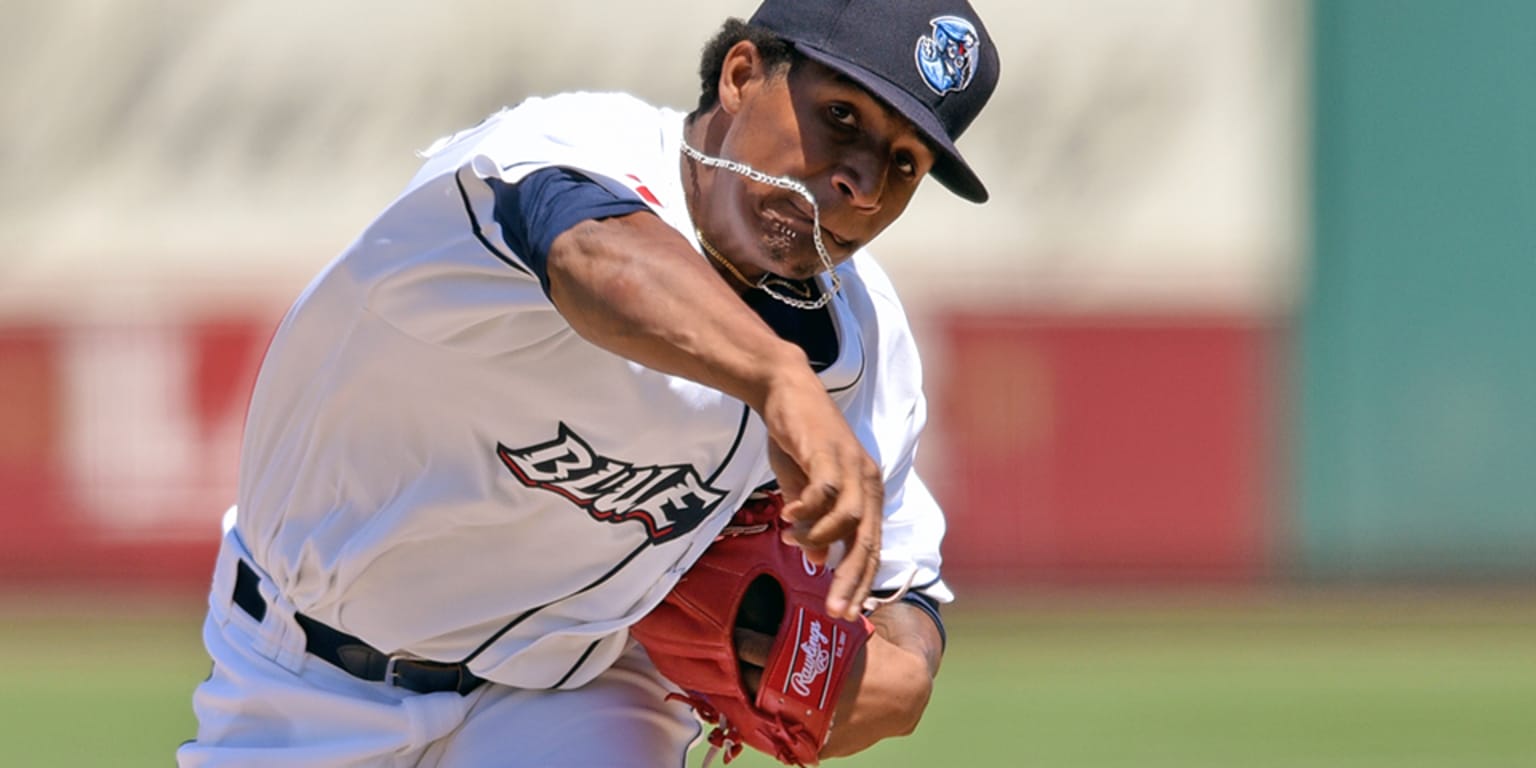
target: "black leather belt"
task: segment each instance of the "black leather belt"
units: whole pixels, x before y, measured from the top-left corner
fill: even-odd
[[[472,691],[486,681],[471,672],[465,664],[440,662],[383,653],[356,637],[332,628],[301,614],[296,613],[294,618],[305,633],[305,647],[309,653],[363,680],[386,683],[419,693],[454,691],[462,695]],[[259,577],[243,559],[238,564],[233,600],[244,611],[259,622],[264,618],[268,607],[259,590]]]

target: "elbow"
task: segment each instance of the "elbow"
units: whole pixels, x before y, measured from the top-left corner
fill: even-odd
[[[898,722],[894,736],[908,736],[913,734],[917,729],[930,701],[934,686],[934,680],[926,675],[918,675],[913,688],[909,693],[907,715]]]

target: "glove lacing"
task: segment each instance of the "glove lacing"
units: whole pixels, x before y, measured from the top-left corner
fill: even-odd
[[[710,746],[701,763],[701,768],[709,768],[716,756],[723,754],[722,763],[729,764],[740,754],[745,743],[739,730],[721,713],[700,696],[673,692],[667,695],[665,700],[682,702],[692,708],[699,718],[714,727],[706,738]],[[790,737],[798,736],[805,741],[810,737],[802,724],[775,718],[779,733],[774,733],[765,728],[759,729],[777,748],[776,759],[787,765],[800,765],[792,747]]]
[[[744,743],[737,729],[703,697],[680,693],[669,693],[665,699],[679,701],[691,707],[701,720],[714,726],[707,738],[710,746],[701,764],[701,768],[708,768],[718,754],[724,753],[722,761],[725,765],[731,763],[742,751]]]

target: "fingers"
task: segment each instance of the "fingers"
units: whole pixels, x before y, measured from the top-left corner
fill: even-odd
[[[801,547],[810,563],[837,568],[826,605],[830,615],[849,620],[858,618],[862,602],[867,598],[878,566],[884,502],[884,485],[879,465],[873,460],[842,414],[813,377],[804,380],[791,376],[769,395],[761,412],[770,437],[769,459],[786,501],[781,517],[788,522],[785,541]],[[845,553],[836,558],[831,547],[839,542]]]
[[[774,441],[770,439],[769,448],[769,461],[782,494],[786,500],[798,500],[804,491],[807,481],[805,474],[798,462]]]
[[[738,668],[744,685],[751,696],[755,697],[760,686],[764,668],[766,667],[774,638],[772,636],[737,626],[734,630],[734,638],[738,660]]]
[[[826,605],[829,614],[851,620],[858,619],[863,603],[869,597],[880,562],[881,516],[877,514],[866,514],[859,522],[850,539],[844,539],[848,546],[847,553],[835,570]]]
[[[883,486],[876,472],[849,485],[850,491],[840,491],[841,486],[812,483],[800,499],[786,505],[782,515],[792,523],[784,532],[785,540],[802,548],[811,562],[836,569],[826,604],[828,613],[838,618],[855,619],[870,592],[879,564],[883,515]],[[828,511],[816,515],[818,505]]]
[[[760,668],[766,667],[774,638],[773,636],[742,627],[735,627],[733,633],[738,658],[742,661]]]

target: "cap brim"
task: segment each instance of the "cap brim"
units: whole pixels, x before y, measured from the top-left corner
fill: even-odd
[[[972,202],[983,203],[989,199],[989,193],[979,178],[966,162],[932,111],[901,87],[867,69],[798,41],[794,41],[796,49],[809,58],[849,77],[909,120],[928,141],[936,153],[935,161],[929,175],[957,195]]]

